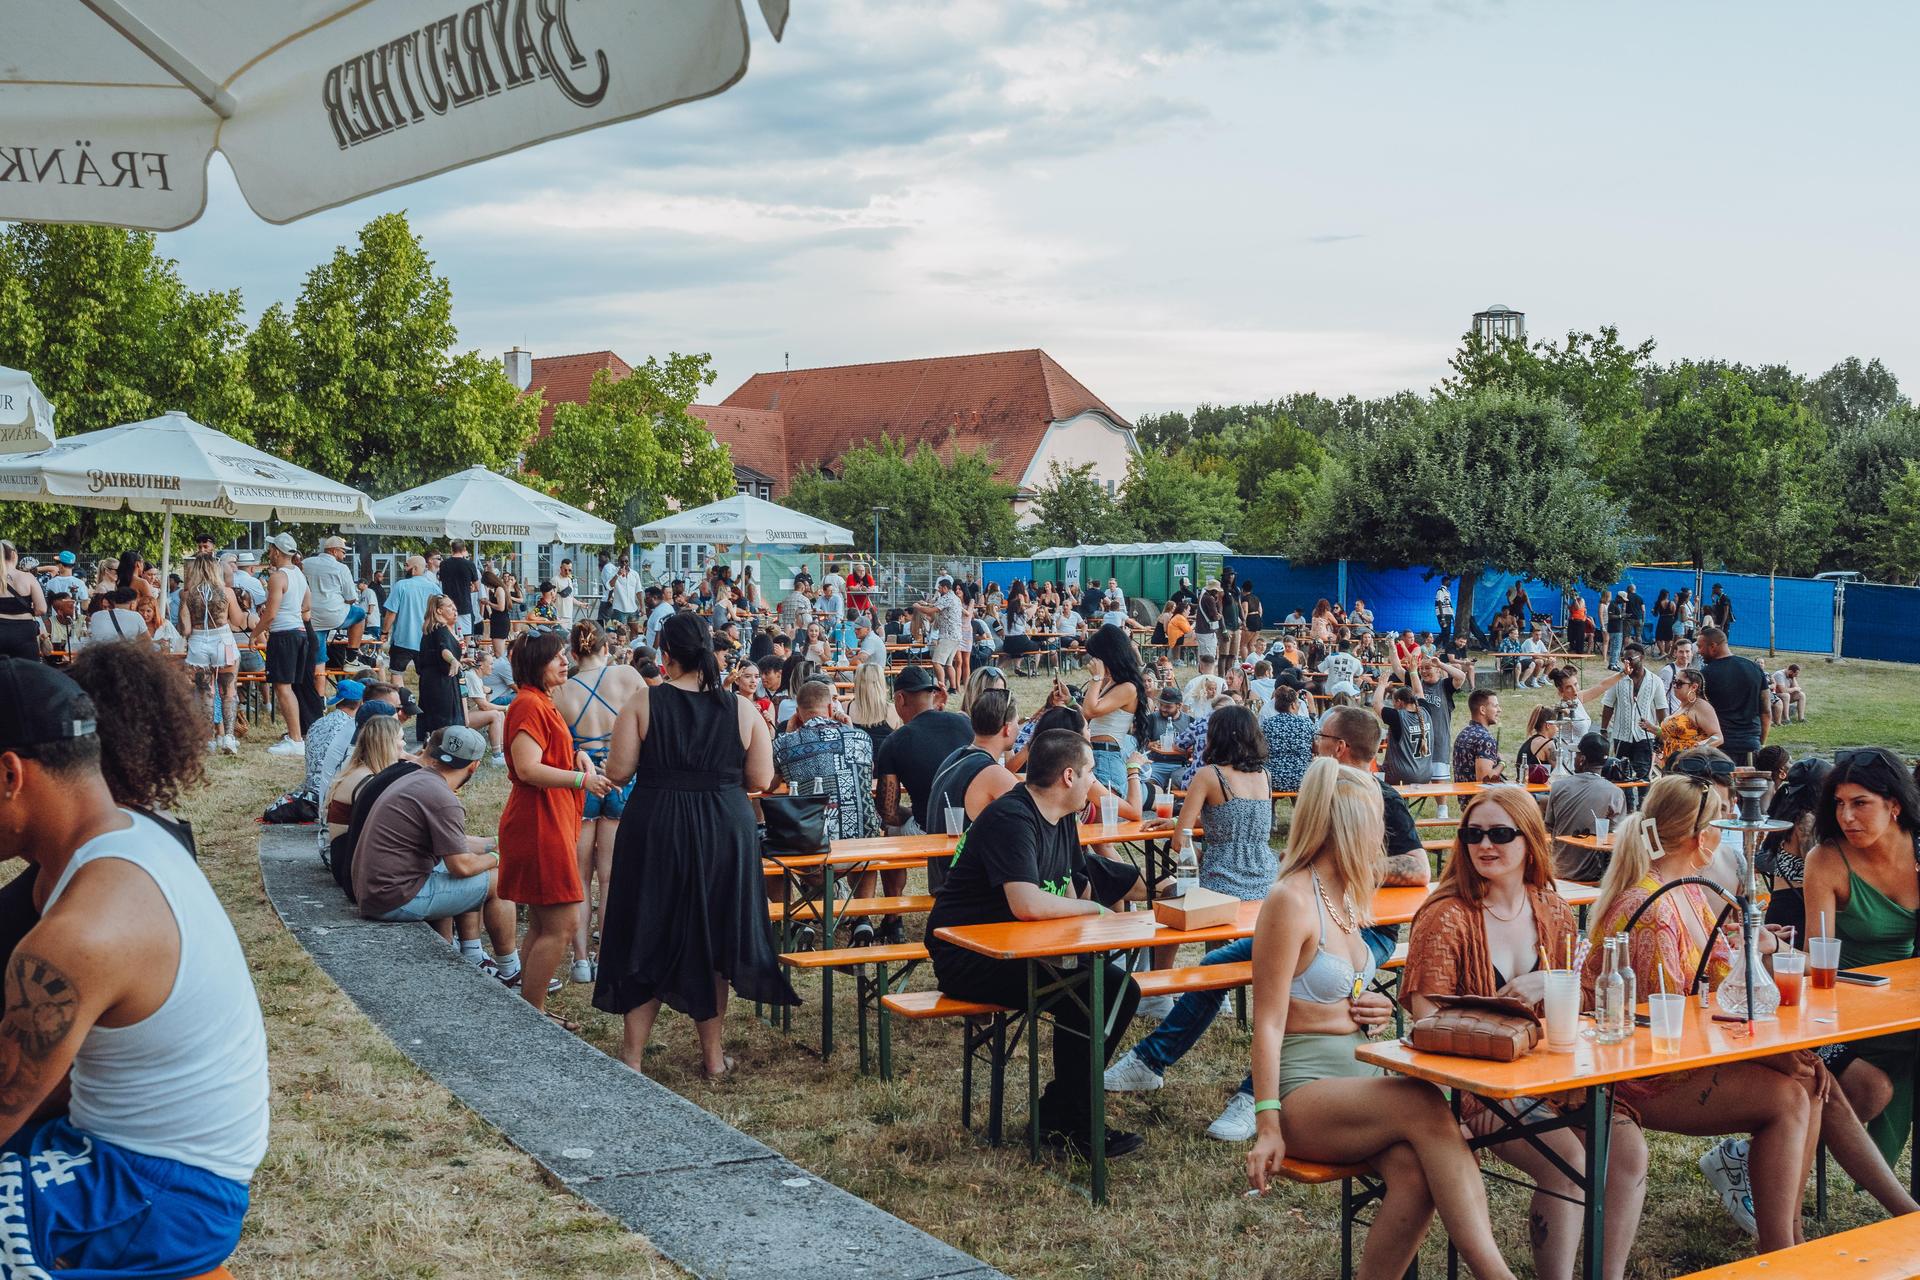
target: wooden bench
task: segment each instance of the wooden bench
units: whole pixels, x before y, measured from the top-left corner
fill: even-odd
[[[822,975],[821,1058],[830,1058],[833,1046],[832,974],[841,968],[854,970],[858,1016],[859,1072],[868,1074],[868,1008],[877,1010],[879,1071],[882,1079],[891,1079],[891,1041],[889,1012],[882,1002],[929,956],[924,945],[917,942],[896,944],[799,951],[782,954],[781,961],[793,968],[818,970]]]
[[[1909,1280],[1920,1273],[1920,1223],[1911,1217],[1895,1217],[1779,1250],[1690,1274],[1682,1280],[1823,1280],[1841,1275],[1851,1280]]]
[[[1336,1182],[1341,1184],[1341,1279],[1348,1280],[1352,1275],[1354,1254],[1352,1229],[1357,1225],[1371,1225],[1372,1219],[1360,1216],[1384,1198],[1386,1186],[1379,1174],[1368,1164],[1327,1164],[1287,1157],[1281,1163],[1281,1176],[1288,1181],[1311,1186],[1325,1185]],[[1418,1258],[1406,1272],[1407,1280],[1418,1280]]]
[[[904,895],[898,896],[847,899],[835,905],[832,912],[835,919],[910,914],[923,914],[931,911],[934,901],[933,895]],[[821,918],[821,905],[813,903],[797,904],[790,916],[785,904],[769,901],[768,906],[770,920],[776,923],[792,921],[813,922]]]
[[[974,1061],[984,1052],[989,1072],[988,1144],[1001,1146],[1004,1127],[1005,1067],[1025,1028],[1024,1012],[999,1005],[955,999],[937,991],[886,993],[879,1003],[888,1014],[916,1021],[951,1018],[963,1019],[962,1096],[961,1119],[964,1128],[971,1129]]]

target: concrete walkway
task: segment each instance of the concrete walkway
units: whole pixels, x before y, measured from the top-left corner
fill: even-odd
[[[318,860],[312,828],[268,828],[263,831],[260,856],[268,897],[287,927],[330,976],[404,1053],[574,1192],[647,1238],[662,1253],[695,1275],[733,1280],[879,1280],[989,1280],[1000,1272],[805,1171],[687,1100],[617,1062],[532,1010],[524,1001],[462,961],[424,927],[361,921]]]

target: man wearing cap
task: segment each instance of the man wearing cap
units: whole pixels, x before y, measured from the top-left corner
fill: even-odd
[[[94,705],[70,678],[37,662],[0,659],[0,859],[30,861],[42,916],[7,959],[0,1064],[0,1200],[5,1207],[0,1269],[8,1275],[198,1275],[222,1263],[238,1243],[252,1176],[268,1147],[269,1091],[266,1038],[247,958],[204,874],[175,837],[149,817],[117,807],[101,773]]]
[[[411,666],[418,667],[427,603],[438,592],[436,581],[428,576],[426,559],[417,554],[406,557],[404,578],[393,586],[388,593],[383,614],[383,634],[389,647],[388,668],[396,681]]]
[[[321,788],[338,766],[336,760],[343,760],[354,732],[355,716],[365,695],[365,685],[358,680],[342,679],[337,686],[334,695],[325,703],[327,711],[313,722],[305,737],[305,791],[315,798],[316,804],[323,803],[325,793]]]
[[[61,551],[51,574],[43,583],[43,592],[49,601],[62,594],[69,595],[83,611],[92,593],[84,579],[74,574],[74,567],[78,559],[72,551]]]
[[[501,960],[515,953],[514,906],[499,899],[494,891],[499,860],[495,838],[467,835],[465,809],[457,793],[470,780],[488,754],[487,739],[477,731],[463,726],[448,726],[431,735],[422,752],[422,766],[391,781],[371,804],[352,859],[352,878],[359,914],[368,919],[404,922],[455,921],[462,938],[473,941],[462,953],[477,952],[479,928],[483,923]]]
[[[292,561],[297,545],[291,535],[283,531],[268,539],[268,557],[271,568],[267,582],[267,595],[255,633],[255,643],[265,642],[267,678],[288,735],[268,749],[269,754],[280,756],[304,756],[304,728],[302,703],[295,686],[311,680],[311,659],[308,651],[310,607],[310,592],[304,572]]]
[[[62,593],[48,596],[49,610],[46,622],[49,650],[46,660],[51,666],[63,667],[70,664],[73,656],[86,643],[87,627],[74,594]]]
[[[1602,775],[1608,756],[1608,740],[1599,733],[1586,733],[1577,745],[1575,772],[1554,774],[1548,794],[1542,798],[1548,832],[1557,837],[1574,835],[1593,836],[1598,819],[1620,820],[1628,808],[1624,790]],[[1557,877],[1576,881],[1597,882],[1602,877],[1610,861],[1609,853],[1577,847],[1555,840],[1553,855]]]
[[[312,621],[320,640],[320,649],[316,659],[316,683],[323,677],[326,664],[326,641],[334,630],[348,628],[347,645],[350,652],[358,648],[362,638],[366,613],[358,604],[359,588],[345,562],[347,545],[344,538],[334,534],[322,541],[319,555],[306,559],[302,566],[313,594]]]
[[[232,566],[233,586],[237,592],[245,592],[247,599],[240,601],[252,611],[257,611],[264,605],[267,594],[266,584],[252,571],[259,567],[260,562],[257,554],[251,551],[227,552],[221,559]]]
[[[885,641],[873,629],[871,618],[865,613],[856,614],[854,623],[855,647],[855,665],[870,663],[880,666],[884,672],[888,656]]]
[[[943,575],[937,580],[935,600],[916,602],[911,606],[914,612],[933,620],[935,630],[931,653],[938,684],[949,689],[958,689],[963,681],[958,660],[965,644],[967,631],[962,600],[954,589],[952,578]]]

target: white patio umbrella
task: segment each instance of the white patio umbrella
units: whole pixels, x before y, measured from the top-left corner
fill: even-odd
[[[790,546],[829,546],[852,545],[854,537],[848,530],[774,503],[740,493],[691,510],[677,513],[633,528],[635,541],[677,544],[752,544]]]
[[[5,71],[0,83],[0,218],[174,229],[195,221],[205,206],[207,163],[215,147],[223,151],[250,206],[268,221],[284,222],[370,194],[547,140],[635,117],[723,91],[745,75],[749,45],[741,0],[196,0],[11,0],[5,11]],[[776,40],[783,32],[789,0],[758,0]]]
[[[478,465],[373,503],[370,526],[355,531],[364,534],[508,541],[560,542],[583,545],[611,545],[615,540],[614,525]]]
[[[356,525],[369,519],[371,502],[365,494],[273,456],[175,411],[152,419],[59,439],[53,446],[40,452],[0,459],[0,500],[30,501],[101,509],[164,513],[162,566],[169,564],[174,514],[212,514],[235,520],[278,520],[289,523],[337,522]]]
[[[52,408],[29,374],[0,366],[0,454],[36,451],[46,448],[54,442],[53,412]]]

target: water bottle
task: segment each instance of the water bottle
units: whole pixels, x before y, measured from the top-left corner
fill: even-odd
[[[1621,1012],[1620,1039],[1630,1039],[1634,1034],[1637,1004],[1637,976],[1631,965],[1628,934],[1622,932],[1616,936],[1616,956],[1623,981],[1623,998]]]
[[[1176,859],[1174,871],[1174,897],[1183,898],[1198,886],[1199,867],[1197,858],[1192,845],[1188,844],[1179,851]]]
[[[1618,951],[1615,938],[1606,938],[1604,942],[1603,961],[1595,991],[1596,1041],[1603,1044],[1618,1043],[1623,1037],[1620,1030],[1620,1016],[1625,996],[1625,983],[1619,968]]]

